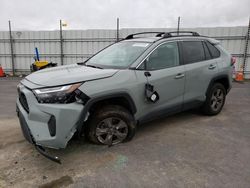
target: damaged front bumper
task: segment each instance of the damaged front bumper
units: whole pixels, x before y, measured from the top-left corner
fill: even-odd
[[[38,103],[32,91],[25,87],[23,87],[19,92],[19,96],[16,102],[17,112],[24,137],[31,143],[35,145],[35,147],[41,154],[50,159],[56,162],[60,163],[60,158],[52,156],[45,152],[45,147],[58,149],[65,148],[68,142],[74,134],[79,126],[79,121],[81,118],[81,114],[83,110],[84,106],[81,104],[76,103],[64,104],[44,104]]]
[[[20,112],[19,108],[18,107],[16,108],[17,116],[18,116],[22,131],[24,136],[27,141],[34,145],[38,152],[47,158],[51,160],[60,164],[61,164],[61,160],[57,156],[53,156],[49,154],[46,152],[44,147],[37,145],[33,138],[33,136],[31,134],[26,121],[25,120],[24,116]]]

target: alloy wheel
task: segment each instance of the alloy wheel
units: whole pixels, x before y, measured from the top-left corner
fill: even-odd
[[[212,96],[210,102],[211,107],[213,111],[217,111],[222,107],[224,100],[224,94],[222,90],[223,89],[218,88],[217,89],[216,88],[212,94]]]
[[[106,145],[112,145],[120,143],[125,140],[128,134],[128,127],[126,123],[122,119],[115,117],[111,117],[103,120],[97,125],[96,130],[96,136],[99,142]]]

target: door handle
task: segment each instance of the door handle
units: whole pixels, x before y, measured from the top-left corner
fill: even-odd
[[[212,64],[208,67],[210,70],[211,70],[217,67],[215,66],[217,65]]]
[[[175,79],[179,79],[184,77],[185,75],[182,73],[178,73],[175,77]]]

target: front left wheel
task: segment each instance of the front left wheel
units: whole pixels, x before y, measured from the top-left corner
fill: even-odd
[[[121,106],[115,105],[109,105],[101,108],[94,112],[90,117],[87,127],[88,127],[87,131],[87,135],[90,141],[97,144],[110,145],[114,145],[123,142],[131,140],[135,134],[136,130],[136,124],[134,119],[130,112],[128,110]]]

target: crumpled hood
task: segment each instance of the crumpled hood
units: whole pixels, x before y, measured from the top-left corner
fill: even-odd
[[[62,85],[80,82],[93,80],[110,77],[114,75],[119,70],[111,69],[101,69],[89,67],[82,65],[72,64],[74,65],[58,66],[60,67],[49,68],[35,72],[31,74],[26,77],[25,78],[23,82],[26,80],[38,86],[39,87],[47,87]]]

